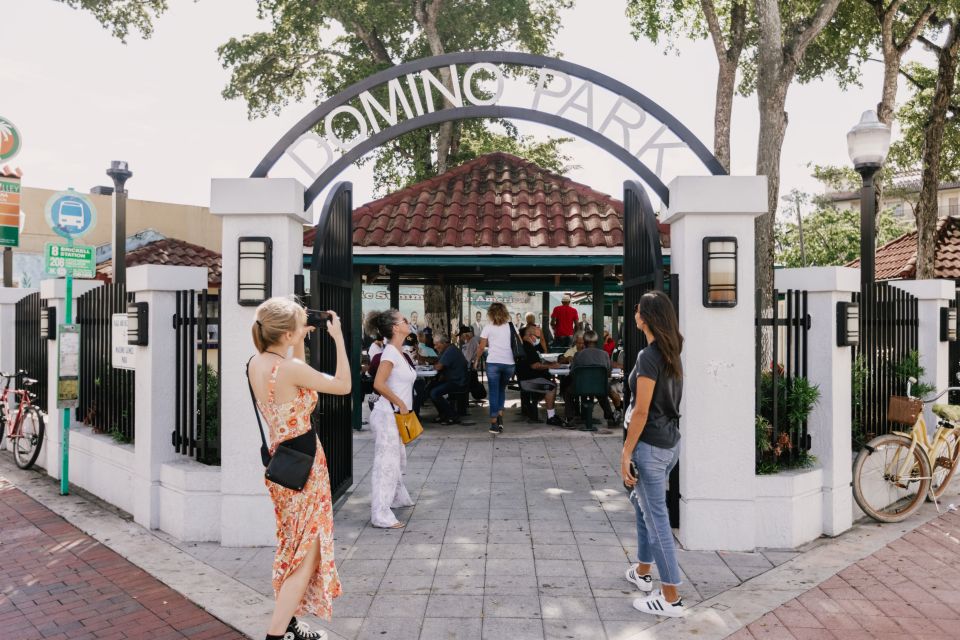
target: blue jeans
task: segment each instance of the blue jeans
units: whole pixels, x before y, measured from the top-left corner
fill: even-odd
[[[515,366],[511,364],[493,363],[487,362],[486,367],[486,371],[488,379],[489,393],[489,414],[491,418],[495,418],[504,407],[505,399],[505,395],[507,384],[514,374]]]
[[[638,562],[645,564],[656,564],[662,584],[679,586],[681,578],[666,501],[666,493],[670,472],[677,463],[679,455],[679,443],[670,449],[656,447],[639,441],[631,457],[638,470],[638,482],[631,494],[631,501],[635,506],[638,547]]]
[[[438,411],[439,416],[443,417],[452,418],[456,417],[456,411],[445,397],[447,395],[454,392],[465,391],[465,385],[457,384],[453,382],[444,381],[434,385],[430,391],[430,397]]]

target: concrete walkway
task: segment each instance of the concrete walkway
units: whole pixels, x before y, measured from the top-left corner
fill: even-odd
[[[621,433],[590,434],[507,422],[505,434],[492,438],[479,419],[477,426],[433,427],[410,447],[406,483],[418,504],[397,514],[409,524],[404,530],[382,530],[369,527],[369,473],[373,445],[368,431],[354,435],[355,487],[335,515],[336,553],[346,594],[335,602],[334,621],[325,625],[333,638],[557,638],[625,640],[635,638],[723,638],[757,620],[936,515],[930,504],[910,521],[897,525],[862,524],[837,539],[817,541],[799,552],[770,550],[753,553],[680,552],[685,602],[694,606],[687,619],[663,621],[636,612],[630,605],[637,592],[622,577],[635,552],[635,518],[617,474]],[[0,473],[34,496],[204,608],[254,638],[261,637],[272,605],[269,578],[272,548],[224,548],[214,544],[179,543],[158,532],[148,532],[81,496],[57,497],[54,483],[40,474],[21,472],[0,456]]]

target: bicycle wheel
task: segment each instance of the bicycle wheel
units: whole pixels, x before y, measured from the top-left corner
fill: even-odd
[[[6,404],[0,401],[0,451],[6,450],[6,446],[7,416],[7,411]]]
[[[960,439],[954,430],[950,430],[947,434],[946,439],[938,443],[932,470],[931,491],[933,497],[940,498],[945,492],[956,471],[957,460],[960,453]]]
[[[12,437],[15,462],[22,469],[28,469],[36,462],[43,444],[45,426],[42,417],[37,409],[31,406],[25,408],[21,415],[19,427],[16,431],[20,434]]]
[[[918,445],[911,453],[911,440],[905,437],[892,434],[877,436],[861,449],[854,463],[853,472],[853,492],[856,502],[867,515],[880,522],[896,522],[904,520],[923,503],[930,486],[930,469],[925,455]]]

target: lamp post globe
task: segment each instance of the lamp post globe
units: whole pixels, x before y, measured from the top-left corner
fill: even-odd
[[[876,192],[874,180],[877,173],[885,161],[890,145],[891,134],[890,127],[880,122],[874,110],[866,110],[861,116],[861,120],[847,133],[848,154],[855,168],[862,177],[862,184],[860,196],[861,222],[860,254],[861,284],[861,295],[867,295],[875,280],[875,244]]]
[[[848,154],[857,171],[874,168],[874,171],[883,165],[889,150],[891,138],[891,131],[889,126],[880,122],[874,110],[866,110],[861,116],[861,120],[847,133]]]

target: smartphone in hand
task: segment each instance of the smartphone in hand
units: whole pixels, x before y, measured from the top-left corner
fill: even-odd
[[[631,475],[639,481],[639,477],[637,468],[634,462],[631,460],[629,464],[629,468]],[[632,491],[634,487],[631,487],[624,483],[624,488],[628,491]]]
[[[319,332],[327,329],[327,323],[331,316],[325,311],[310,309],[306,309],[307,315],[307,325],[316,327]]]

